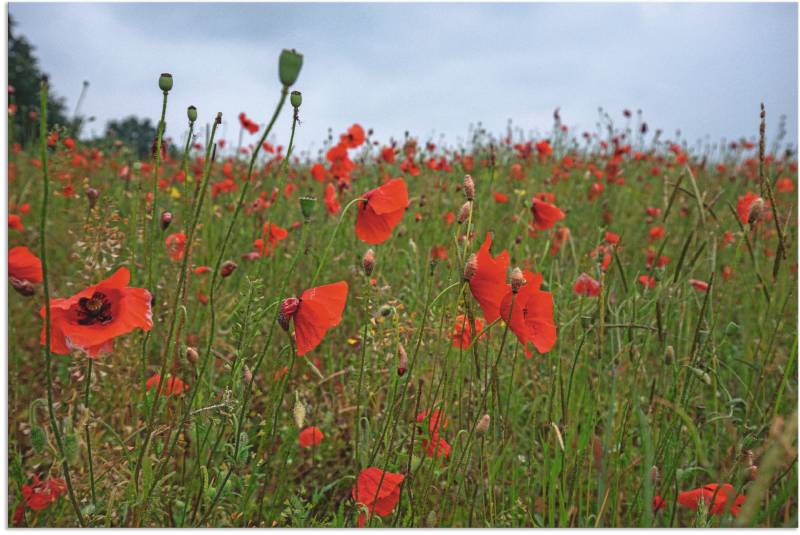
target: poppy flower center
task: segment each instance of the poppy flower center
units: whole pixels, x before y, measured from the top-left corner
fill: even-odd
[[[113,319],[111,315],[111,303],[104,293],[95,291],[91,298],[84,297],[80,298],[78,305],[79,306],[78,313],[79,317],[78,322],[81,325],[91,325],[98,323],[105,325]]]

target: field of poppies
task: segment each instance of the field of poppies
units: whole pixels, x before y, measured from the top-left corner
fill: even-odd
[[[137,158],[126,145],[75,140],[65,128],[46,126],[47,81],[41,82],[43,108],[29,120],[39,139],[22,146],[9,131],[8,204],[8,523],[15,526],[268,527],[422,527],[797,526],[797,157],[782,139],[764,139],[767,112],[753,108],[753,137],[719,144],[692,144],[650,127],[639,112],[602,113],[593,132],[572,132],[555,111],[552,125],[524,125],[549,132],[536,138],[513,126],[499,136],[477,128],[466,146],[439,146],[420,138],[380,139],[364,125],[343,126],[318,155],[297,156],[292,147],[303,137],[302,54],[284,49],[273,88],[278,105],[223,119],[241,125],[237,140],[218,137],[222,116],[169,98],[175,80],[167,73],[152,78],[153,116],[162,115],[150,158]],[[186,124],[164,128],[164,109],[188,106]]]

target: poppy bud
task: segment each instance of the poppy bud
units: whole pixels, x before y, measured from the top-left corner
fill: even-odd
[[[522,286],[526,284],[527,282],[524,277],[522,271],[517,267],[512,271],[511,276],[511,284],[512,291],[515,295]]]
[[[657,486],[660,480],[660,473],[658,467],[654,464],[651,469],[651,479],[654,486]]]
[[[297,398],[293,410],[293,416],[296,424],[299,429],[302,429],[304,425],[306,414],[306,409],[303,403]]]
[[[300,203],[301,211],[305,220],[308,221],[313,214],[316,204],[316,198],[310,197],[300,197]]]
[[[195,106],[192,105],[187,108],[187,115],[190,122],[195,122],[197,119],[197,110]]]
[[[215,123],[218,125],[220,125],[222,120],[222,113],[220,112],[218,112],[215,118]]]
[[[462,206],[459,213],[458,220],[460,224],[465,222],[468,218],[470,214],[471,210],[471,202],[467,200]]]
[[[189,363],[193,365],[194,365],[198,362],[199,358],[199,357],[198,353],[196,349],[192,347],[188,347],[186,351],[186,358]]]
[[[303,56],[292,48],[291,50],[285,49],[281,52],[279,59],[279,78],[283,86],[288,88],[296,82],[303,63]]]
[[[484,434],[488,431],[490,424],[491,419],[489,414],[484,414],[478,422],[475,428],[475,432],[479,434]]]
[[[220,275],[224,278],[230,276],[237,267],[236,263],[232,261],[226,261],[221,267],[220,271]]]
[[[369,248],[366,252],[363,257],[362,264],[364,271],[367,276],[371,276],[375,265],[375,257],[373,249]]]
[[[665,350],[665,356],[664,354],[665,362],[669,364],[670,363],[674,360],[675,356],[674,350],[673,346],[669,345],[668,345]]]
[[[12,277],[10,277],[11,284],[15,290],[23,296],[28,297],[32,296],[35,292],[35,288],[31,282],[27,280],[23,280]]]
[[[748,224],[752,225],[758,222],[762,218],[764,206],[764,200],[760,197],[751,203],[748,215]]]
[[[296,312],[300,302],[298,298],[288,298],[283,301],[278,317],[278,321],[281,327],[288,333],[289,327],[289,320]]]
[[[98,190],[94,188],[88,188],[85,192],[89,205],[90,209],[95,206],[100,194]]]
[[[474,181],[471,176],[472,175],[467,174],[464,178],[464,189],[465,195],[468,201],[472,201],[474,199],[475,191],[475,186]]]
[[[463,272],[463,280],[469,282],[473,276],[477,272],[478,264],[476,254],[472,253],[465,264]]]
[[[757,465],[750,465],[747,470],[749,479],[753,481],[755,481],[757,477],[758,473],[758,469]]]
[[[292,91],[290,95],[290,102],[292,106],[296,109],[300,107],[302,103],[302,96],[301,92],[297,91]]]
[[[160,221],[160,225],[162,230],[166,230],[170,225],[172,221],[173,217],[170,211],[164,211],[161,215]]]
[[[171,73],[162,73],[159,78],[158,84],[160,89],[164,92],[168,92],[172,89],[173,85],[173,79]]]
[[[248,384],[252,382],[253,378],[252,372],[251,371],[247,365],[243,365],[243,377],[244,381]]]
[[[402,344],[400,342],[398,345],[398,352],[399,356],[397,372],[399,376],[403,376],[406,372],[408,368],[408,359],[407,354]]]

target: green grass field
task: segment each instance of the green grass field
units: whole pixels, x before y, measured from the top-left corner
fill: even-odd
[[[439,147],[411,137],[393,144],[354,126],[317,159],[286,157],[288,139],[303,143],[303,106],[287,97],[276,109],[248,110],[261,129],[238,140],[219,145],[213,110],[197,110],[197,122],[168,125],[173,151],[139,162],[125,146],[85,144],[56,129],[28,146],[9,145],[9,247],[24,246],[43,261],[45,285],[17,278],[8,287],[9,524],[22,526],[355,527],[360,520],[372,527],[605,527],[797,526],[797,158],[771,139],[759,150],[757,109],[753,110],[753,142],[721,146],[687,145],[643,127],[640,116],[620,113],[587,136],[562,128],[557,116],[549,136],[535,139],[478,132],[466,147]],[[545,354],[533,348],[531,358],[504,320],[488,321],[464,276],[465,265],[491,233],[493,257],[508,250],[509,266],[542,273],[541,294],[552,294],[556,342]],[[371,245],[356,237],[356,219],[363,194],[398,176],[407,183],[408,205],[384,242]],[[118,289],[72,301],[68,313],[52,306],[49,320],[38,313],[49,299],[69,298],[124,268],[130,271],[130,288],[145,288],[152,296],[152,318],[133,319],[133,296]],[[340,322],[311,315],[308,293],[293,316],[283,299],[341,280],[348,286]],[[317,347],[300,356],[292,333],[301,320],[331,326]],[[558,207],[565,216],[544,230],[533,228],[533,197]],[[597,295],[577,295],[574,286],[582,272],[592,278]],[[153,115],[175,103],[153,83]],[[280,69],[284,97],[294,86],[286,56]],[[374,271],[365,275],[362,257],[374,249]],[[466,206],[465,177],[474,179],[474,201]],[[95,358],[86,358],[87,346],[111,342]],[[49,321],[53,342],[48,349],[38,338]],[[261,148],[268,131],[286,146]],[[160,392],[155,375],[171,379]],[[461,344],[453,331],[472,334]]]

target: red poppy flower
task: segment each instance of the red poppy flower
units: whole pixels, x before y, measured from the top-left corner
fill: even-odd
[[[581,295],[589,297],[595,297],[599,295],[601,287],[599,282],[591,277],[587,273],[583,272],[578,277],[573,287],[573,291],[575,295]]]
[[[34,475],[32,484],[22,484],[22,493],[25,504],[28,508],[34,511],[38,511],[46,509],[49,505],[55,502],[59,497],[67,492],[66,484],[63,479],[49,479],[43,482],[39,479],[38,475]]]
[[[664,499],[659,495],[657,495],[653,497],[652,502],[652,507],[654,512],[661,510],[666,508],[666,503]]]
[[[195,268],[194,268],[193,272],[198,275],[207,273],[211,271],[211,268],[208,266],[199,266]]]
[[[324,200],[326,207],[327,211],[332,215],[336,215],[340,210],[341,206],[338,200],[335,186],[330,182],[326,187],[324,196]]]
[[[538,230],[545,230],[552,227],[558,221],[564,219],[565,215],[559,208],[552,204],[534,197],[532,200],[532,204],[533,226]]]
[[[508,203],[509,199],[508,196],[502,193],[498,192],[494,192],[493,195],[496,202],[503,204]]]
[[[166,395],[179,396],[184,392],[189,390],[189,387],[180,379],[169,374],[165,385],[161,387],[160,395]],[[155,373],[146,381],[146,390],[149,391],[154,388],[158,388],[161,382],[159,373]]]
[[[763,205],[763,199],[759,196],[749,191],[744,195],[739,197],[737,203],[737,210],[741,223],[744,225],[757,222],[760,218]]]
[[[609,231],[608,230],[605,234],[604,238],[607,244],[615,245],[619,243],[620,237],[619,235],[613,232]]]
[[[364,194],[358,210],[358,214],[356,222],[356,234],[359,239],[370,244],[377,244],[381,243],[390,237],[393,229],[400,222],[408,204],[408,193],[405,181],[401,178],[395,178],[383,185]]]
[[[471,345],[473,333],[469,320],[463,314],[458,316],[457,316],[452,334],[452,343],[454,348],[466,349]],[[484,327],[484,323],[482,319],[478,317],[474,318],[475,328],[479,334]],[[482,334],[480,338],[481,340],[485,338],[486,334]]]
[[[340,323],[347,298],[348,286],[345,280],[335,283],[309,289],[303,292],[299,298],[288,298],[282,303],[281,310],[282,320],[286,326],[290,317],[294,321],[297,355],[301,356],[312,350],[320,344],[328,330]]]
[[[365,133],[362,127],[358,124],[354,124],[347,130],[347,134],[341,135],[341,142],[349,148],[356,148],[363,144],[365,140]]]
[[[509,327],[523,345],[527,358],[532,358],[532,353],[527,345],[531,342],[539,353],[547,353],[552,349],[557,339],[557,332],[553,317],[553,302],[552,293],[540,290],[542,276],[539,272],[535,274],[525,270],[523,275],[527,283],[521,287],[515,298],[512,292],[508,291],[502,299],[500,310],[501,317],[508,323]]]
[[[404,475],[400,473],[385,472],[375,467],[368,467],[359,474],[357,482],[352,489],[352,496],[356,503],[367,508],[369,515],[376,514],[382,517],[389,516],[399,501],[400,495],[400,487],[404,479]],[[358,523],[359,527],[364,527],[368,516],[363,512],[359,514]]]
[[[15,214],[8,214],[8,223],[9,229],[20,231],[24,231],[25,229],[20,216]]]
[[[258,132],[259,128],[258,124],[246,117],[245,113],[239,113],[239,118],[242,128],[247,130],[251,134]]]
[[[268,256],[271,248],[275,248],[278,242],[284,240],[288,237],[288,232],[287,230],[267,221],[262,229],[261,238],[255,240],[254,245],[260,254],[264,256]]]
[[[11,279],[15,279],[32,283],[41,283],[43,280],[41,260],[36,256],[25,246],[17,246],[8,251],[8,275]]]
[[[683,492],[679,494],[677,500],[679,504],[692,510],[696,510],[700,504],[701,500],[708,508],[709,505],[711,514],[719,514],[723,513],[728,505],[728,499],[732,500],[730,507],[730,511],[733,516],[737,516],[741,506],[745,500],[745,496],[741,495],[737,495],[732,485],[727,483],[720,486],[716,484],[708,484],[701,488]]]
[[[449,211],[444,214],[443,218],[444,222],[448,225],[450,225],[454,223],[456,218],[455,214],[451,211]]]
[[[646,288],[651,289],[656,287],[656,281],[654,277],[645,275],[640,275],[637,281]]]
[[[794,191],[794,184],[792,180],[787,177],[783,177],[778,180],[776,184],[776,188],[778,192],[785,193],[790,193]]]
[[[438,435],[439,432],[446,429],[449,423],[449,419],[443,412],[438,409],[431,411],[427,410],[420,413],[416,416],[416,423],[422,423],[428,420],[428,429],[430,434],[434,435]]]
[[[311,174],[314,179],[320,182],[325,182],[327,172],[324,166],[320,163],[316,163],[311,169]]]
[[[68,354],[74,350],[83,351],[91,358],[112,350],[114,338],[140,328],[148,332],[152,326],[151,293],[145,289],[128,287],[130,272],[124,266],[108,278],[66,299],[50,299],[51,321],[51,349],[54,354]],[[45,326],[41,333],[41,344],[45,345]],[[45,318],[45,306],[40,309],[40,317]]]
[[[395,161],[395,151],[393,147],[388,146],[382,148],[381,154],[381,158],[385,163],[389,164],[393,164]]]
[[[422,440],[422,446],[428,457],[437,459],[441,457],[445,458],[449,457],[452,448],[450,444],[444,439],[434,435],[433,439],[429,440],[424,438]]]
[[[183,258],[185,251],[187,236],[183,233],[172,233],[165,239],[165,243],[167,254],[171,260],[178,262]]]
[[[665,234],[665,230],[663,226],[657,225],[650,228],[649,233],[649,240],[654,241],[663,238]]]
[[[701,280],[693,279],[689,279],[689,283],[692,287],[698,291],[703,292],[707,291],[709,286],[707,282]]]
[[[476,267],[475,272],[469,280],[469,284],[471,292],[480,305],[486,322],[490,323],[496,320],[500,315],[500,305],[504,295],[508,292],[510,287],[507,283],[507,270],[509,262],[508,252],[504,250],[496,257],[491,256],[490,249],[492,241],[491,234],[487,233],[486,237],[476,256]]]
[[[318,427],[312,426],[308,426],[300,432],[298,440],[300,447],[304,448],[308,448],[316,446],[324,439],[324,435]]]

